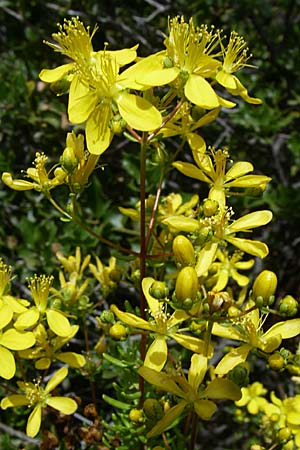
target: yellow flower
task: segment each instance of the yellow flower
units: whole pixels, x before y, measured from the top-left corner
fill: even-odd
[[[221,105],[232,107],[234,103],[221,99],[216,93],[207,79],[215,76],[216,71],[222,65],[216,58],[219,52],[212,56],[213,51],[219,42],[219,35],[213,28],[209,31],[206,25],[199,27],[194,26],[192,17],[187,24],[182,17],[177,16],[169,21],[169,35],[164,41],[166,50],[150,56],[142,60],[135,65],[136,81],[142,85],[157,86],[174,83],[179,93],[183,90],[185,97],[192,103],[206,109],[212,109],[217,108]]]
[[[246,406],[249,413],[253,415],[257,415],[260,411],[264,411],[264,409],[268,402],[263,396],[268,392],[266,388],[259,382],[255,382],[247,387],[241,387],[242,394],[242,398],[235,402],[236,406],[241,407]]]
[[[26,431],[26,434],[31,437],[35,437],[38,433],[40,429],[42,417],[42,411],[47,405],[67,415],[72,414],[77,410],[77,403],[73,399],[64,397],[52,396],[51,392],[65,379],[68,374],[68,368],[63,367],[54,374],[48,382],[44,389],[39,382],[32,383],[30,382],[17,382],[18,386],[25,394],[16,394],[8,396],[2,399],[1,404],[1,409],[6,409],[10,407],[27,406],[33,409],[28,419]]]
[[[36,275],[29,280],[29,286],[35,305],[19,315],[15,323],[15,327],[20,330],[23,330],[27,328],[32,327],[37,324],[40,319],[45,315],[50,329],[59,336],[66,337],[71,334],[72,330],[70,323],[63,313],[48,306],[48,298],[53,279],[53,277],[44,275],[38,276]]]
[[[111,51],[93,52],[90,33],[76,17],[65,22],[63,27],[59,27],[61,31],[53,36],[59,44],[50,45],[56,50],[70,57],[75,62],[57,68],[52,71],[42,71],[40,76],[43,81],[52,82],[59,80],[71,72],[71,81],[69,95],[68,113],[70,121],[77,124],[85,122],[86,130],[87,146],[90,153],[99,155],[107,149],[113,137],[114,132],[110,124],[117,111],[130,127],[143,131],[149,131],[158,128],[162,121],[160,113],[152,104],[142,97],[128,93],[126,88],[130,87],[131,79],[127,78],[126,70],[119,74],[120,66],[130,63],[136,58],[136,47],[115,52]]]
[[[91,256],[89,255],[86,256],[82,262],[80,246],[76,246],[75,256],[71,255],[67,257],[64,256],[62,252],[58,251],[56,254],[56,257],[59,261],[63,267],[65,271],[69,273],[69,274],[76,273],[80,279],[82,276],[84,271],[89,264]]]
[[[6,315],[8,309],[1,308],[0,311],[1,316],[0,335],[0,376],[6,379],[11,379],[15,375],[16,369],[15,361],[14,356],[11,350],[16,351],[26,349],[34,345],[35,341],[35,338],[33,333],[29,331],[20,331],[13,328],[7,328],[7,326],[10,322],[10,314]]]
[[[181,415],[184,410],[192,407],[200,418],[204,420],[210,420],[217,408],[216,404],[211,400],[223,399],[238,400],[241,396],[240,388],[228,379],[220,378],[216,378],[209,382],[205,388],[201,386],[203,382],[208,367],[207,358],[202,355],[194,354],[191,359],[191,364],[189,369],[187,379],[183,373],[173,375],[155,371],[148,367],[144,366],[137,371],[146,381],[164,391],[169,392],[182,399],[179,403],[168,410],[162,419],[158,421],[154,427],[147,433],[147,437],[149,438],[162,433],[177,417]]]
[[[110,257],[108,266],[104,266],[99,258],[96,255],[96,265],[92,264],[89,264],[89,268],[92,273],[96,279],[99,283],[104,296],[107,296],[113,290],[117,287],[117,282],[121,275],[121,271],[116,264],[117,261],[115,257]]]
[[[197,353],[202,353],[204,349],[204,341],[189,335],[177,332],[179,324],[189,318],[188,314],[180,310],[175,311],[170,317],[167,313],[164,304],[153,297],[149,292],[152,285],[155,281],[152,277],[143,278],[142,284],[142,288],[147,301],[151,318],[147,321],[131,313],[123,312],[118,309],[116,305],[112,305],[111,309],[118,318],[123,322],[132,327],[148,331],[154,336],[154,340],[149,347],[144,362],[145,366],[160,372],[164,366],[167,359],[167,345],[166,340],[173,339],[182,346],[191,350]]]
[[[231,214],[230,210],[225,210],[225,212],[221,212],[214,216],[198,220],[197,219],[183,216],[172,216],[165,219],[161,222],[167,224],[171,231],[184,231],[192,233],[200,238],[205,231],[205,236],[204,245],[200,240],[201,248],[197,258],[196,269],[198,277],[206,273],[215,258],[219,246],[223,246],[227,242],[233,245],[242,251],[258,257],[263,258],[268,255],[268,249],[267,245],[259,241],[235,237],[237,232],[248,232],[257,227],[265,225],[271,221],[272,217],[272,213],[267,210],[257,211],[246,215],[234,221],[230,222],[230,218]]]
[[[80,368],[85,365],[86,360],[83,355],[73,352],[64,352],[60,349],[73,338],[79,329],[79,325],[71,325],[71,333],[68,337],[63,337],[55,335],[50,331],[47,332],[43,324],[39,324],[34,331],[34,335],[36,339],[36,345],[32,348],[25,350],[18,351],[19,357],[27,359],[32,359],[36,360],[35,364],[35,368],[39,370],[45,370],[49,368],[52,362],[57,360],[69,365],[70,366],[76,368]]]
[[[231,33],[229,42],[227,48],[224,47],[220,38],[220,44],[222,49],[223,59],[223,65],[216,75],[216,79],[218,83],[225,87],[227,91],[234,95],[240,95],[246,102],[254,104],[259,104],[263,102],[260,99],[251,97],[248,94],[247,90],[233,73],[244,67],[255,67],[247,63],[247,62],[251,55],[247,55],[248,50],[247,45],[243,38],[233,31]]]
[[[265,332],[262,328],[264,322],[260,316],[260,310],[256,308],[244,316],[233,321],[231,326],[226,326],[216,323],[213,324],[212,334],[229,339],[244,342],[241,346],[232,350],[224,356],[217,366],[215,372],[219,375],[223,375],[227,373],[238,364],[245,362],[251,350],[257,348],[266,353],[271,353],[279,347],[283,339],[288,339],[300,335],[300,319],[293,319],[276,323]],[[246,310],[255,306],[255,304],[251,299],[246,306]]]
[[[209,268],[209,272],[213,274],[208,280],[210,286],[213,284],[212,290],[217,291],[221,291],[227,286],[230,276],[237,282],[239,286],[244,287],[249,283],[249,279],[247,276],[243,275],[238,272],[240,270],[247,270],[253,267],[254,263],[254,258],[247,261],[241,261],[244,253],[236,250],[230,258],[227,251],[219,249],[216,254],[216,258],[220,261],[214,261]]]
[[[63,184],[66,177],[66,173],[60,168],[54,169],[54,177],[49,178],[49,174],[46,170],[45,165],[47,161],[47,156],[43,153],[37,152],[34,162],[35,167],[31,167],[27,169],[26,173],[28,178],[32,178],[32,181],[23,180],[19,179],[14,180],[11,174],[5,171],[2,175],[2,180],[6,185],[15,190],[20,191],[31,190],[33,189],[39,192],[43,192],[47,195],[49,191],[59,185]]]
[[[173,163],[173,166],[186,176],[208,183],[210,187],[208,198],[217,201],[223,212],[226,204],[226,196],[231,188],[255,188],[263,186],[270,182],[271,178],[263,175],[249,175],[254,169],[252,164],[248,162],[242,161],[235,163],[226,171],[227,162],[229,155],[228,150],[219,150],[211,149],[212,157],[205,153],[205,148],[192,147],[193,156],[197,166],[190,163],[179,161]]]
[[[272,391],[270,395],[271,403],[266,404],[264,408],[265,414],[269,417],[277,417],[277,423],[280,428],[288,427],[294,435],[294,441],[297,447],[300,448],[300,395],[296,395],[293,397],[287,397],[282,400],[277,397],[273,391]]]

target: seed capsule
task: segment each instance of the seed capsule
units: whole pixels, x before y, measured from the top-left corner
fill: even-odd
[[[179,235],[175,237],[175,238],[172,245],[174,254],[177,261],[183,266],[187,266],[194,263],[194,248],[190,240],[184,236],[183,235]]]
[[[277,284],[277,275],[273,272],[268,270],[264,270],[257,276],[254,282],[253,287],[253,296],[255,300],[261,297],[259,304],[260,303],[265,306],[272,304],[274,300],[274,294],[276,290]],[[262,298],[262,303],[261,301]]]
[[[198,292],[198,279],[196,271],[194,267],[187,266],[180,271],[176,281],[175,290],[176,299],[179,304],[183,304],[187,299],[195,300]]]

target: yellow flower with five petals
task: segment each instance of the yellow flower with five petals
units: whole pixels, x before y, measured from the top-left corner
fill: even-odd
[[[167,314],[165,306],[150,294],[150,289],[155,280],[151,276],[143,279],[142,284],[142,288],[146,298],[151,316],[148,321],[131,313],[120,311],[116,305],[111,305],[111,309],[116,316],[123,322],[132,327],[147,331],[155,337],[149,347],[145,358],[144,365],[156,371],[161,371],[164,366],[167,359],[167,345],[166,340],[173,339],[182,346],[196,353],[202,353],[204,350],[204,342],[193,336],[181,333],[178,329],[179,324],[189,318],[188,314],[181,310],[175,311],[171,316]]]

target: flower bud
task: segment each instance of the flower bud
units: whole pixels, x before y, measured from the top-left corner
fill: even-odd
[[[75,171],[78,165],[78,159],[77,159],[75,154],[73,148],[70,147],[66,147],[63,152],[62,156],[60,158],[60,163],[63,169],[70,175]]]
[[[119,134],[123,132],[126,127],[126,121],[122,118],[120,114],[116,114],[109,122],[109,127],[114,134]]]
[[[183,266],[187,266],[194,263],[194,248],[190,240],[184,236],[183,235],[179,235],[175,237],[175,238],[172,245],[174,254],[177,261]]]
[[[275,352],[275,353],[269,356],[268,361],[269,367],[274,370],[278,371],[284,368],[285,366],[285,361],[283,357],[279,352]]]
[[[141,410],[134,408],[135,409],[131,409],[129,413],[129,417],[130,421],[134,422],[138,422],[142,419],[143,415],[143,414],[142,410]]]
[[[118,282],[120,281],[122,274],[121,270],[118,268],[112,268],[114,269],[110,270],[109,275],[110,280],[117,283]]]
[[[297,300],[290,295],[288,295],[279,301],[279,311],[283,316],[287,316],[290,317],[296,315],[296,314],[298,310],[298,304]]]
[[[277,434],[280,441],[280,442],[285,441],[286,441],[290,438],[291,434],[292,434],[290,429],[287,427],[283,427],[285,428],[281,428],[278,432],[278,434]]]
[[[110,336],[111,336],[116,339],[122,339],[126,337],[127,335],[127,328],[123,325],[119,323],[116,323],[110,327],[109,332]]]
[[[277,284],[277,275],[273,272],[268,270],[264,270],[257,276],[255,280],[253,285],[253,289],[252,293],[255,300],[255,302],[257,298],[258,306],[266,306],[271,305],[274,301],[274,294],[276,290]]]
[[[151,296],[158,300],[164,300],[168,295],[169,294],[169,290],[165,282],[158,281],[154,281],[151,286],[149,292]]]
[[[151,419],[157,421],[161,419],[163,417],[164,413],[162,405],[160,404],[158,400],[151,398],[149,398],[144,401],[143,408],[144,412],[148,419]]]
[[[101,314],[100,319],[100,321],[104,323],[113,324],[114,322],[114,315],[112,311],[108,310],[104,310]]]
[[[240,387],[244,387],[248,385],[249,383],[249,369],[247,365],[248,364],[243,363],[236,366],[228,372],[227,377],[228,379]]]
[[[184,310],[185,309],[189,309],[196,298],[198,291],[198,279],[196,271],[193,267],[188,266],[181,269],[177,277],[175,288],[175,296],[174,300],[180,308],[181,307],[185,306]]]
[[[206,199],[203,204],[203,212],[205,216],[206,217],[210,217],[216,214],[216,213],[218,209],[218,202],[215,200],[210,199]]]

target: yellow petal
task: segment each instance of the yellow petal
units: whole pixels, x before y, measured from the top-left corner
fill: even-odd
[[[16,369],[15,362],[13,355],[10,351],[0,345],[0,362],[1,360],[0,369],[0,376],[3,378],[8,380],[12,378],[15,374]]]
[[[1,305],[0,310],[0,330],[2,330],[11,320],[13,316],[13,312],[12,308],[8,305],[4,303],[4,304]]]
[[[197,392],[199,387],[203,380],[207,370],[208,365],[208,361],[207,357],[198,354],[194,354],[191,359],[191,364],[188,373],[188,382],[194,391]]]
[[[233,102],[223,98],[223,97],[218,96],[218,100],[221,107],[230,108],[230,109],[236,106],[236,103]]]
[[[137,328],[151,331],[153,329],[152,328],[149,323],[145,320],[131,313],[123,312],[116,307],[116,305],[111,305],[110,308],[117,317],[124,323],[125,323],[130,326]]]
[[[222,325],[215,322],[214,322],[212,330],[212,334],[221,337],[233,340],[238,340],[238,341],[243,339],[243,335],[235,328],[232,326],[222,326]]]
[[[146,434],[147,438],[150,438],[159,435],[175,421],[175,419],[179,417],[187,405],[187,402],[184,400],[179,403],[171,408],[167,411],[162,419],[158,421],[154,427]]]
[[[177,67],[174,67],[170,68],[162,68],[155,70],[153,70],[149,72],[139,76],[138,79],[139,82],[145,85],[152,86],[161,86],[170,83],[176,79],[180,72],[178,68]]]
[[[229,89],[233,90],[238,88],[237,79],[235,76],[225,71],[222,70],[217,73],[216,77],[215,77],[219,84],[220,84],[227,89]]]
[[[252,164],[248,162],[241,161],[234,164],[233,165],[226,173],[225,179],[228,180],[240,177],[248,173],[253,171],[254,168]]]
[[[236,220],[228,226],[228,232],[233,233],[240,231],[250,230],[257,227],[265,225],[271,221],[273,216],[271,211],[267,210],[262,210],[260,211],[256,211],[252,213],[247,214]]]
[[[67,364],[72,367],[77,368],[83,367],[86,363],[86,361],[83,355],[78,354],[74,352],[63,352],[65,353],[60,353],[55,357],[59,360]]]
[[[97,107],[91,114],[86,123],[86,133],[87,147],[90,153],[96,155],[101,155],[109,146],[111,142],[113,137],[113,133],[109,127],[109,122],[113,115],[112,113],[110,104],[106,104],[104,103]]]
[[[155,279],[150,277],[147,277],[142,280],[142,289],[147,301],[152,316],[154,316],[161,310],[161,306],[159,301],[150,294],[150,289],[152,285],[155,281]]]
[[[270,328],[263,336],[264,339],[267,338],[274,336],[278,334],[281,335],[282,339],[287,339],[298,336],[300,333],[300,319],[293,319],[277,323]]]
[[[164,336],[160,336],[158,335],[148,348],[145,359],[144,363],[145,367],[155,370],[159,373],[163,368],[167,359],[167,344],[165,340]]]
[[[235,384],[231,381],[227,379],[223,378],[215,378],[210,382],[205,390],[206,396],[211,399],[228,399],[232,400],[237,401],[241,398],[242,394],[241,389]]]
[[[193,336],[191,336],[179,333],[175,333],[170,336],[178,343],[182,346],[196,353],[203,354],[204,354],[205,346],[205,342],[200,339]],[[212,352],[213,352],[212,346],[209,346],[208,352],[208,356],[212,356]]]
[[[64,414],[68,415],[74,413],[78,407],[76,401],[70,398],[62,397],[51,397],[46,400],[47,405],[59,411]]]
[[[190,74],[188,79],[185,85],[184,92],[188,100],[197,105],[205,109],[213,109],[219,107],[219,101],[217,95],[211,86],[208,81],[206,81],[203,77],[194,74]]]
[[[44,358],[42,358],[35,362],[35,368],[38,370],[46,370],[50,367],[51,363],[51,359],[46,357]]]
[[[47,310],[46,313],[47,320],[49,327],[53,332],[59,336],[65,337],[69,336],[72,332],[72,328],[69,321],[61,312],[53,310]]]
[[[30,400],[24,395],[14,394],[16,395],[11,395],[2,399],[1,402],[1,408],[5,410],[6,409],[10,407],[14,407],[27,405],[30,404]]]
[[[262,102],[262,100],[258,98],[254,98],[249,96],[247,90],[238,79],[236,76],[235,79],[237,84],[237,88],[235,89],[227,89],[228,91],[234,95],[238,95],[242,97],[245,101],[251,104],[261,104]]]
[[[224,356],[217,366],[215,370],[215,374],[218,375],[224,375],[228,373],[229,371],[239,364],[245,362],[251,349],[251,347],[249,344],[245,344],[240,347],[230,351],[229,353]]]
[[[45,392],[48,393],[55,389],[55,387],[59,384],[66,378],[68,374],[68,370],[66,367],[62,367],[62,368],[55,372],[55,373],[48,382],[45,388]]]
[[[178,170],[182,173],[187,176],[207,183],[211,183],[211,179],[208,178],[202,171],[194,165],[190,163],[179,161],[175,161],[172,165]]]
[[[135,59],[137,55],[136,51],[139,45],[138,44],[130,48],[127,48],[119,50],[115,50],[111,51],[106,49],[105,51],[100,51],[95,54],[95,55],[99,55],[102,59],[103,55],[111,57],[115,60],[117,64],[121,67],[130,63],[135,60]]]
[[[218,248],[218,243],[209,243],[204,246],[201,250],[198,255],[197,263],[195,268],[198,276],[199,277],[206,273],[214,259]]]
[[[195,411],[200,418],[204,420],[210,420],[215,411],[216,411],[217,407],[215,403],[209,400],[196,400],[194,403],[194,407]]]
[[[143,131],[149,131],[153,130],[157,128],[161,125],[162,119],[160,112],[148,101],[142,97],[127,93],[124,91],[118,95],[116,99],[118,105],[119,111],[121,115],[128,124],[132,128]]]
[[[241,238],[229,237],[230,236],[226,237],[226,241],[227,241],[236,247],[245,252],[254,256],[261,257],[259,258],[264,258],[268,255],[269,251],[267,245],[259,241],[251,240]]]
[[[4,172],[1,178],[3,183],[5,184],[12,189],[19,191],[23,191],[30,190],[34,189],[34,184],[31,182],[24,180],[14,180],[12,176],[9,172]]]
[[[0,344],[12,350],[21,350],[26,349],[34,345],[35,341],[34,333],[30,332],[26,332],[20,331],[13,329],[9,329],[5,332],[4,332],[0,338]]]
[[[163,390],[174,394],[181,397],[185,394],[183,392],[172,379],[170,376],[165,373],[156,371],[145,366],[141,366],[138,370],[139,375],[143,377],[146,381],[155,386]]]
[[[90,91],[89,87],[81,81],[80,76],[74,76],[70,86],[69,99],[68,110],[69,120],[74,123],[81,123],[86,121],[92,112],[95,108],[98,101],[97,95],[92,91]]]
[[[162,220],[162,223],[167,224],[171,231],[180,231],[193,232],[199,229],[199,223],[196,219],[190,218],[183,216],[172,216]]]
[[[75,63],[69,63],[57,67],[53,69],[44,69],[40,72],[39,77],[42,81],[49,83],[52,83],[57,81],[61,79],[70,72],[74,70],[75,69],[74,64]]]
[[[241,177],[236,180],[231,181],[227,182],[226,180],[226,187],[243,187],[248,188],[252,187],[252,188],[264,186],[265,185],[271,181],[271,178],[266,176],[260,175],[246,175]]]
[[[15,328],[20,329],[18,330],[23,330],[27,328],[31,327],[36,324],[39,319],[40,315],[39,311],[37,310],[38,309],[33,307],[21,314],[17,319],[15,323]]]
[[[205,152],[206,148],[206,144],[203,138],[199,135],[195,133],[189,133],[187,136],[187,140],[190,147],[193,151],[201,153],[201,154]]]
[[[41,417],[42,409],[40,404],[38,404],[34,409],[30,415],[28,419],[26,430],[26,434],[30,437],[35,437],[38,433],[40,429],[41,423]]]

